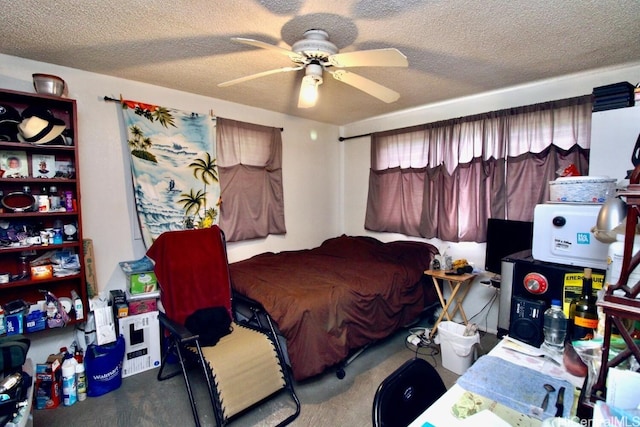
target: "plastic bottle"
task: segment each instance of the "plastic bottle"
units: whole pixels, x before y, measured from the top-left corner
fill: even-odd
[[[0,335],[2,335],[6,334],[7,330],[6,332],[5,314],[4,310],[1,305],[0,308]]]
[[[592,285],[592,270],[586,267],[584,270],[582,293],[572,306],[572,316],[573,321],[572,330],[573,340],[588,340],[593,339],[595,331],[598,325],[598,316],[596,302],[596,298],[593,294]]]
[[[61,198],[59,194],[56,186],[50,186],[48,194],[50,205],[51,210],[56,211],[60,208],[60,206]]]
[[[567,326],[567,318],[562,309],[560,300],[555,299],[551,301],[551,307],[546,310],[544,314],[544,325],[543,329],[544,335],[544,343],[552,348],[559,349],[563,349],[566,336]]]
[[[76,374],[77,396],[78,401],[84,401],[87,396],[86,377],[84,363],[82,362],[78,362],[75,369]]]
[[[74,210],[73,203],[73,193],[70,191],[65,191],[64,194],[64,202],[66,211],[70,212]]]
[[[63,399],[63,404],[66,406],[72,406],[77,400],[76,375],[76,370],[77,362],[71,354],[67,353],[62,364],[62,377]]]
[[[18,259],[18,274],[20,277],[20,279],[28,279],[30,276],[31,270],[29,260],[27,256],[21,255],[20,255]]]

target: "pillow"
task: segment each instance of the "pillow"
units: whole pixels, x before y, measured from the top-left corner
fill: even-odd
[[[199,309],[187,317],[185,323],[185,327],[191,332],[199,335],[200,344],[204,346],[213,346],[224,336],[231,332],[231,319],[228,311],[225,307],[217,306],[214,307]]]

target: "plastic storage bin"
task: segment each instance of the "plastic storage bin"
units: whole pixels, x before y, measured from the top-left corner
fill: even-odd
[[[615,195],[615,188],[616,180],[608,177],[576,176],[578,177],[561,177],[549,182],[550,197],[550,201],[555,202],[604,203],[607,198]]]
[[[478,332],[470,336],[464,336],[465,326],[451,321],[444,321],[439,324],[437,329],[440,339],[442,362],[443,367],[461,376],[470,367],[473,362],[475,351],[475,345],[480,343],[480,338]]]

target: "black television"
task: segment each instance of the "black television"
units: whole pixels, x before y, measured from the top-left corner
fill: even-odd
[[[491,218],[488,220],[486,246],[485,261],[485,270],[496,275],[501,275],[501,260],[505,257],[514,253],[531,249],[533,237],[533,222],[511,220]]]

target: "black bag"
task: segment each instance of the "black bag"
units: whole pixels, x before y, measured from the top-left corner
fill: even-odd
[[[25,363],[28,351],[30,347],[30,340],[24,336],[19,334],[11,335],[0,338],[0,374],[8,375],[15,372],[22,372],[22,365]]]
[[[225,307],[211,307],[197,310],[186,318],[185,327],[191,332],[199,335],[200,344],[204,346],[210,346],[214,345],[224,336],[231,332],[231,320],[228,312]]]
[[[19,375],[19,381],[12,387],[6,390],[4,393],[8,398],[0,403],[0,426],[4,427],[7,423],[15,418],[19,411],[21,406],[21,403],[28,399],[28,393],[30,390],[32,382],[32,377],[28,374],[20,369],[13,374]],[[7,376],[0,382],[4,384],[8,380]]]

